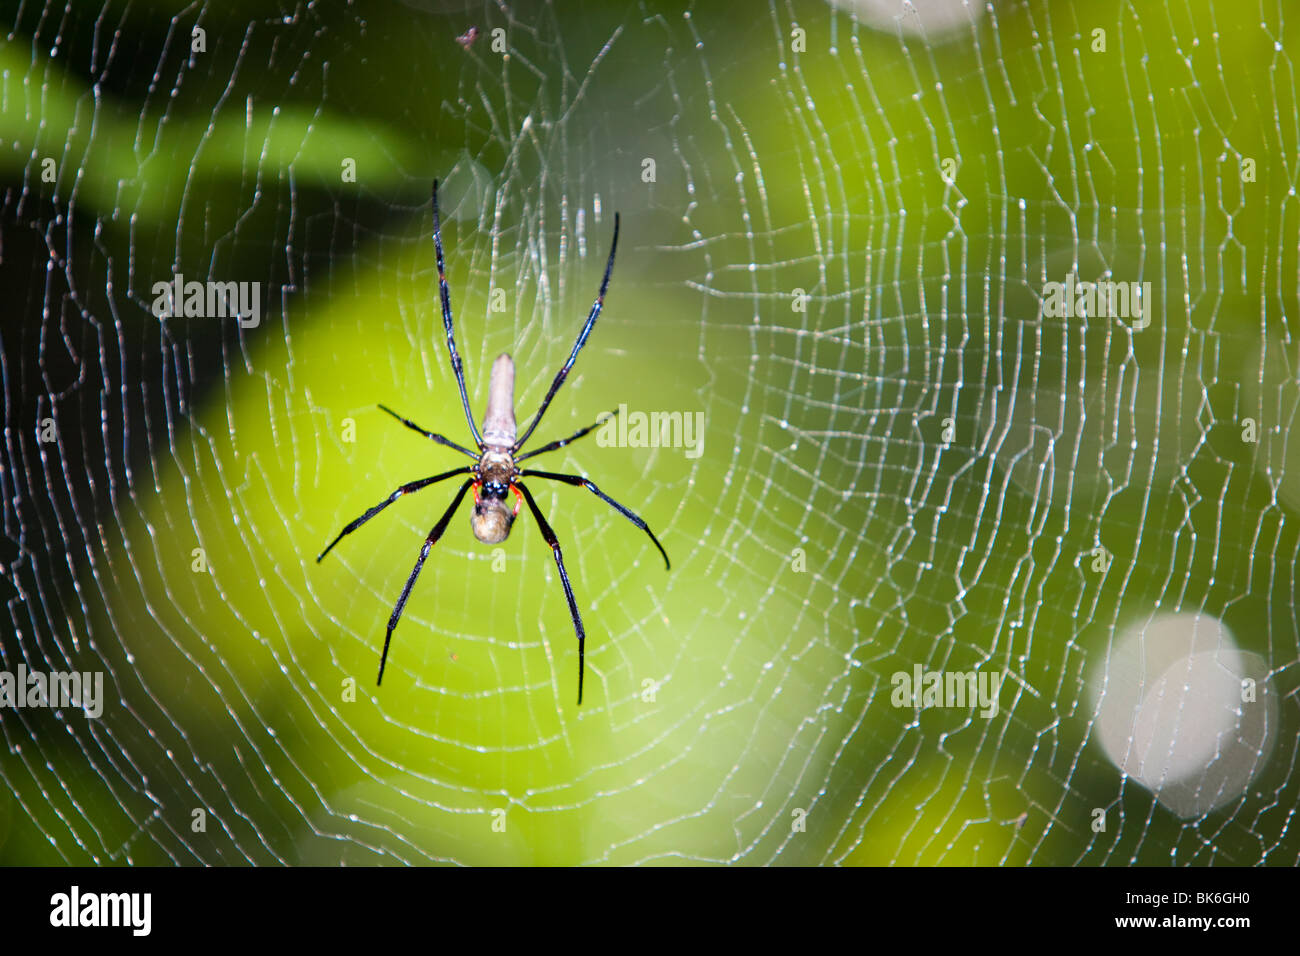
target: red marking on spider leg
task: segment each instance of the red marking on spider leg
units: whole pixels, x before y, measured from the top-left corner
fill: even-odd
[[[522,502],[522,496],[518,488],[513,484],[510,486],[516,498],[516,502],[513,511],[513,517],[517,517],[519,513]]]
[[[476,505],[479,504],[479,496],[478,492],[482,482],[474,482],[471,487],[474,501]]]

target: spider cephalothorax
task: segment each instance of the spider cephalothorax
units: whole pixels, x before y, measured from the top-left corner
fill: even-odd
[[[645,531],[670,566],[665,550],[643,520],[604,493],[594,483],[580,476],[520,469],[518,462],[565,446],[594,430],[601,422],[585,427],[567,438],[553,441],[525,454],[519,455],[573,366],[602,309],[612,270],[618,241],[619,217],[615,213],[613,242],[599,292],[567,361],[557,374],[523,437],[517,440],[513,401],[515,370],[510,355],[499,355],[492,370],[483,427],[481,435],[470,411],[462,364],[455,344],[449,288],[445,277],[436,181],[432,190],[434,235],[442,318],[451,362],[466,419],[477,448],[477,453],[439,434],[429,432],[381,404],[380,408],[427,438],[474,458],[476,463],[402,485],[387,498],[347,525],[317,558],[318,563],[341,540],[400,497],[451,477],[468,475],[444,513],[427,536],[414,567],[393,610],[388,623],[377,683],[381,684],[392,635],[428,553],[444,532],[468,490],[473,489],[474,505],[470,520],[474,536],[485,544],[497,544],[507,539],[522,502],[526,503],[555,558],[578,641],[579,657],[578,704],[582,701],[585,652],[585,632],[562,557],[559,541],[521,478],[530,477],[585,487]],[[515,498],[513,509],[506,501],[512,492]]]
[[[499,544],[508,538],[514,519],[517,517],[522,497],[512,481],[518,474],[511,459],[506,455],[507,466],[484,465],[481,460],[476,482],[472,486],[474,493],[474,507],[471,514],[471,527],[477,539],[484,544]],[[513,490],[516,498],[513,508],[506,504],[507,495]],[[484,459],[500,453],[484,452]]]

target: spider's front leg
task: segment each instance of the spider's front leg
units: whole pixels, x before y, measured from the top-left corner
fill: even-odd
[[[377,686],[381,685],[392,635],[406,604],[414,584],[431,549],[444,533],[454,513],[475,480],[471,477],[461,485],[455,497],[443,515],[431,530],[421,550],[416,563],[403,589],[389,620],[378,675]]]
[[[645,532],[656,547],[665,561],[666,570],[670,570],[670,562],[665,550],[646,522],[635,513],[607,495],[588,479],[579,476],[533,470],[520,470],[520,476],[534,477],[557,481],[576,486],[584,487],[614,508],[636,526]]]
[[[522,484],[514,483],[513,487],[519,490],[538,524],[545,541],[551,548],[558,568],[578,641],[579,663],[578,705],[581,705],[583,694],[583,684],[585,668],[585,631],[564,564],[559,543],[553,530],[540,510],[529,490]]]
[[[317,557],[316,562],[320,563],[327,554],[346,536],[352,533],[401,497],[419,490],[429,485],[457,475],[471,473],[472,469],[469,465],[437,475],[408,483],[398,488],[385,499],[348,524]]]

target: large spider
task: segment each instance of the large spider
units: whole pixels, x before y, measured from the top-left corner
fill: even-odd
[[[389,619],[377,680],[381,685],[391,638],[414,584],[433,545],[439,540],[468,490],[473,489],[474,505],[470,524],[476,538],[486,544],[498,544],[507,538],[522,501],[526,502],[554,556],[578,640],[579,658],[578,704],[582,702],[584,669],[585,631],[563,561],[558,539],[526,486],[518,480],[524,477],[552,480],[585,487],[647,533],[669,566],[667,554],[644,520],[602,492],[591,480],[575,475],[519,469],[519,462],[563,447],[585,435],[609,419],[602,419],[564,439],[555,440],[523,455],[519,455],[572,368],[601,311],[612,271],[619,233],[619,215],[615,214],[613,240],[600,290],[567,361],[558,372],[523,437],[517,439],[513,402],[515,371],[510,355],[500,354],[492,368],[482,433],[476,426],[469,405],[460,356],[456,348],[440,230],[437,180],[432,189],[434,233],[442,316],[451,363],[466,419],[477,448],[477,453],[438,434],[427,431],[383,405],[378,407],[421,435],[475,459],[473,464],[405,484],[346,526],[316,559],[319,563],[339,541],[403,496],[457,475],[469,475],[442,516],[429,533]],[[509,493],[516,495],[513,510],[505,502]]]

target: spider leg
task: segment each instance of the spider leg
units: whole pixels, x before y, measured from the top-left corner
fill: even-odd
[[[525,486],[515,483],[514,486],[520,490],[540,529],[543,537],[552,550],[560,575],[578,642],[579,666],[578,705],[582,703],[585,662],[585,631],[564,564],[559,543],[553,530],[540,510],[530,492]]]
[[[318,563],[329,553],[342,538],[356,530],[384,509],[404,495],[420,490],[429,485],[457,475],[472,472],[472,466],[465,466],[441,474],[411,482],[399,487],[386,499],[368,510],[362,515],[347,525],[316,559]]]
[[[378,404],[379,408],[393,417],[409,428],[440,444],[449,447],[477,460],[479,455],[439,434],[428,431],[405,418],[383,404]]]
[[[516,452],[522,449],[537,426],[550,403],[564,382],[575,361],[580,350],[584,346],[601,311],[613,268],[619,232],[619,215],[615,212],[614,221],[614,234],[607,265],[597,297],[568,359],[555,377],[531,423],[523,435],[516,443],[513,450]]]
[[[577,486],[583,486],[617,510],[636,526],[645,531],[665,559],[666,570],[670,568],[669,560],[664,549],[644,520],[627,508],[605,494],[591,481],[580,476],[521,469],[520,475],[558,481]]]
[[[616,416],[620,413],[615,408],[609,415],[578,431],[570,437],[554,441],[523,455],[518,456],[514,459],[516,463],[529,458],[561,448],[572,442],[577,440]]]
[[[438,200],[438,182],[435,178],[432,189],[432,200],[436,257],[439,279],[441,310],[451,363],[459,390],[466,419],[477,446],[482,446],[482,439],[470,410],[460,357],[455,344],[452,313],[448,285],[445,274],[444,256],[440,233],[440,220]]]
[[[402,591],[388,623],[377,682],[377,686],[381,685],[392,635],[404,608],[414,584],[431,549],[443,534],[455,511],[462,501],[473,480],[472,478],[464,482],[449,506],[427,537],[414,567]]]

